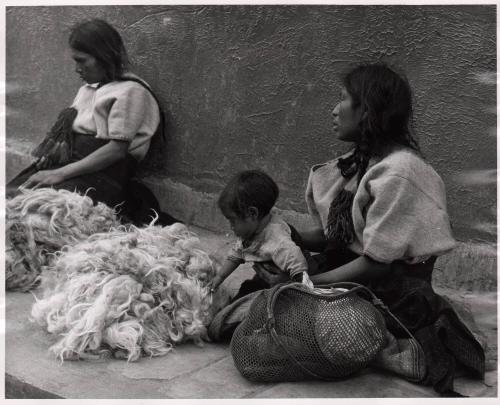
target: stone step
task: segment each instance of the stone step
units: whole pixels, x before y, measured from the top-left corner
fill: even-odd
[[[208,343],[202,348],[189,344],[180,345],[164,357],[142,358],[138,361],[129,363],[123,360],[110,359],[101,361],[67,361],[61,363],[48,353],[48,349],[56,340],[39,326],[29,321],[29,314],[35,298],[30,294],[7,292],[6,297],[5,380],[6,397],[13,399],[29,398],[34,399],[69,398],[77,399],[106,398],[148,399],[159,398],[338,398],[363,398],[386,397],[400,398],[417,397],[439,397],[432,388],[411,383],[393,374],[373,369],[366,369],[346,379],[333,382],[307,381],[288,383],[257,383],[249,381],[242,377],[234,365],[228,344],[218,344]],[[455,386],[462,394],[475,397],[497,397],[496,328],[496,300],[477,301],[473,295],[466,298],[474,313],[485,311],[493,316],[489,318],[478,317],[478,325],[491,347],[487,350],[487,371],[484,382],[461,377],[457,379]]]
[[[111,359],[97,362],[81,361],[61,363],[48,353],[48,349],[57,339],[29,320],[31,308],[35,300],[33,294],[7,292],[5,297],[6,307],[5,364],[6,398],[134,398],[138,399],[157,398],[311,398],[438,397],[432,388],[411,383],[389,373],[372,369],[367,369],[347,379],[332,382],[312,381],[266,384],[250,382],[241,376],[233,363],[229,345],[208,343],[202,348],[189,344],[180,345],[164,357],[142,358],[136,362],[128,363],[122,360]],[[462,394],[477,397],[497,397],[497,300],[496,293],[458,291],[451,289],[436,290],[449,299],[463,319],[486,346],[487,373],[484,382],[461,377],[456,382],[456,387]],[[229,236],[218,234],[200,228],[190,227],[200,238],[204,250],[210,253],[219,260],[227,250],[230,240]],[[222,307],[237,290],[242,281],[252,276],[252,269],[247,265],[241,267],[224,282],[222,290],[215,298],[215,306]]]
[[[433,282],[437,286],[469,291],[496,291],[497,285],[497,250],[495,244],[486,242],[462,241],[454,251],[439,258],[436,263]],[[177,183],[167,178],[151,175],[142,178],[143,182],[151,189],[159,201],[162,209],[190,226],[194,226],[203,228],[220,238],[227,240],[231,239],[229,226],[217,207],[217,195],[197,191],[184,184]],[[10,141],[6,149],[7,182],[32,161],[28,154],[31,146],[26,143],[14,143]],[[299,229],[308,223],[309,219],[307,214],[289,210],[275,210],[287,221]]]

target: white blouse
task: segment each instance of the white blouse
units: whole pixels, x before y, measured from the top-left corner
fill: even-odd
[[[317,225],[325,229],[331,202],[343,188],[355,192],[352,211],[355,239],[349,247],[352,251],[360,255],[366,255],[377,261],[388,263],[399,259],[412,263],[424,261],[430,256],[443,254],[453,249],[456,243],[452,235],[446,204],[445,187],[440,177],[432,167],[411,151],[406,149],[398,149],[380,161],[371,161],[369,166],[359,185],[356,187],[357,175],[348,180],[343,178],[337,165],[338,159],[316,166],[311,169],[306,192],[306,201],[310,213]]]
[[[120,140],[129,142],[129,153],[138,160],[142,160],[148,151],[151,138],[154,134],[160,122],[159,107],[150,92],[140,84],[133,81],[113,81],[100,87],[96,84],[86,84],[80,88],[72,104],[78,112],[73,125],[73,130],[79,133],[93,135],[98,139]],[[132,78],[136,76],[129,74]]]

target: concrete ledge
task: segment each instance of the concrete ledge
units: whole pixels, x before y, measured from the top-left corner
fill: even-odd
[[[209,193],[200,192],[182,183],[175,182],[168,178],[150,175],[141,179],[153,192],[160,203],[162,210],[185,222],[187,224],[205,228],[211,231],[221,233],[227,233],[231,232],[228,222],[220,212],[217,203],[218,195]],[[299,227],[303,227],[310,222],[309,215],[289,210],[283,210],[275,208],[274,211],[283,217],[288,222]]]
[[[454,251],[437,259],[433,282],[437,286],[469,291],[496,291],[497,285],[497,258],[496,245],[492,243],[480,243],[471,241],[460,242]],[[168,178],[152,175],[148,175],[141,179],[152,191],[160,203],[162,209],[189,225],[200,227],[216,233],[230,237],[231,232],[227,222],[220,212],[217,206],[217,195],[198,191],[184,184],[176,182]],[[6,149],[7,181],[31,162],[29,154],[30,144],[10,141]],[[310,220],[307,214],[289,210],[275,210],[289,223],[300,228],[308,224]]]
[[[17,378],[7,373],[5,375],[5,395],[6,399],[58,399],[63,398],[52,393],[39,388]]]
[[[25,142],[21,142],[17,141],[15,142],[9,141],[11,142],[6,142],[6,151],[5,155],[6,173],[6,181],[7,183],[12,179],[22,170],[30,164],[33,160],[30,154],[30,152],[32,145]]]
[[[202,348],[189,344],[178,346],[174,351],[163,357],[141,359],[134,363],[113,359],[97,362],[82,361],[61,363],[46,353],[55,338],[28,320],[34,297],[30,294],[7,292],[6,297],[6,340],[5,361],[6,397],[18,399],[78,398],[82,399],[103,398],[145,399],[150,398],[244,398],[413,398],[439,397],[430,387],[410,383],[392,374],[378,370],[366,369],[349,378],[333,382],[313,381],[267,384],[251,382],[243,378],[235,368],[228,344],[207,344]],[[459,296],[451,292],[454,301],[459,300],[469,308],[486,340],[487,348],[487,370],[484,382],[461,377],[456,380],[455,386],[462,394],[474,397],[497,397],[496,300],[493,296]]]
[[[495,244],[470,242],[459,242],[455,250],[438,258],[433,276],[433,282],[437,287],[454,288],[458,290],[477,291],[481,290],[488,291],[496,291],[497,285],[497,253]],[[163,210],[191,225],[199,226],[218,233],[230,234],[230,230],[225,219],[217,208],[217,195],[199,192],[183,184],[175,182],[167,178],[162,178],[150,176],[142,179],[157,197]],[[275,209],[286,221],[299,228],[306,226],[310,220],[308,214],[299,213],[294,211]]]
[[[29,320],[31,308],[35,300],[31,294],[7,292],[5,299],[6,307],[5,361],[6,383],[6,397],[11,398],[125,398],[129,399],[162,398],[391,398],[438,397],[432,388],[411,383],[395,375],[378,370],[366,369],[349,378],[333,382],[313,381],[267,384],[250,382],[242,377],[234,365],[228,344],[207,344],[202,349],[191,344],[180,345],[165,357],[143,358],[134,363],[113,359],[92,362],[82,361],[61,363],[48,354],[48,348],[56,341],[54,337]],[[450,299],[472,331],[478,333],[486,347],[487,371],[484,382],[461,377],[456,380],[455,388],[465,395],[476,397],[497,397],[497,305],[495,293],[465,293],[452,290],[437,290]],[[193,231],[198,234],[204,249],[218,259],[226,251],[229,239],[222,235],[193,227]],[[236,291],[242,280],[253,275],[249,266],[242,266],[223,283],[225,296],[219,296],[217,305],[223,306],[225,298]]]
[[[457,247],[451,252],[438,258],[436,262],[433,277],[433,285],[440,287],[468,291],[497,291],[497,249],[496,245],[491,243],[463,242],[459,242]]]

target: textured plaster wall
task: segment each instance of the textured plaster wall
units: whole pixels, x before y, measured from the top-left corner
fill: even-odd
[[[282,190],[278,208],[306,212],[303,196],[309,168],[312,164],[328,160],[347,150],[348,145],[335,140],[331,132],[331,113],[339,94],[339,74],[354,62],[381,60],[394,64],[406,72],[415,91],[415,125],[424,154],[444,179],[447,187],[449,209],[457,238],[464,240],[475,238],[492,241],[496,239],[496,86],[496,6],[331,6],[145,6],[73,7],[9,7],[6,14],[7,74],[7,141],[33,143],[41,139],[62,107],[70,103],[79,85],[66,44],[69,27],[80,20],[95,17],[108,19],[124,37],[135,71],[154,87],[168,113],[168,150],[158,174],[203,193],[217,194],[232,174],[242,169],[259,167],[273,175]]]

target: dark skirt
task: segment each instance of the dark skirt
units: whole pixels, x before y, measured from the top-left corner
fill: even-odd
[[[137,167],[137,162],[129,153],[125,158],[99,171],[78,176],[67,180],[55,185],[51,186],[56,189],[63,189],[77,192],[88,195],[95,203],[102,202],[111,207],[114,207],[122,203],[126,200],[126,187],[129,181],[135,174]],[[82,159],[107,143],[107,140],[97,139],[93,136],[75,133],[73,133],[73,151],[70,162],[74,162]],[[38,171],[35,164],[31,164],[6,185],[6,197],[11,198],[19,193],[18,187],[24,183],[28,178]],[[61,166],[52,166],[47,169],[55,169]]]
[[[453,390],[453,381],[456,376],[465,371],[469,376],[484,379],[485,363],[484,350],[469,329],[460,319],[450,304],[433,290],[431,280],[436,256],[423,263],[412,265],[398,260],[391,264],[391,270],[386,277],[365,283],[373,292],[414,336],[424,350],[427,374],[421,384],[432,385],[435,390],[443,396],[461,396]],[[328,250],[315,256],[307,256],[311,275],[333,270],[355,259],[360,256],[345,248],[344,249]],[[232,302],[254,291],[271,287],[257,276],[251,280],[245,281]],[[386,317],[387,329],[396,337],[407,337],[405,332],[391,317]],[[233,325],[225,331],[229,339],[236,325]],[[295,242],[300,246],[300,236],[294,231]]]
[[[460,319],[450,304],[433,290],[431,282],[434,265],[437,258],[433,257],[423,263],[409,264],[398,260],[391,264],[391,270],[386,277],[365,283],[374,293],[416,338],[425,353],[427,377],[421,382],[426,385],[432,385],[437,392],[444,396],[458,396],[453,390],[453,381],[456,375],[464,371],[470,376],[483,379],[485,369],[485,359],[484,350],[469,329]],[[328,271],[354,260],[358,256],[347,249],[342,251],[329,251],[313,257],[317,268],[317,273]],[[388,329],[397,337],[404,337],[406,333],[390,318],[386,318]]]

